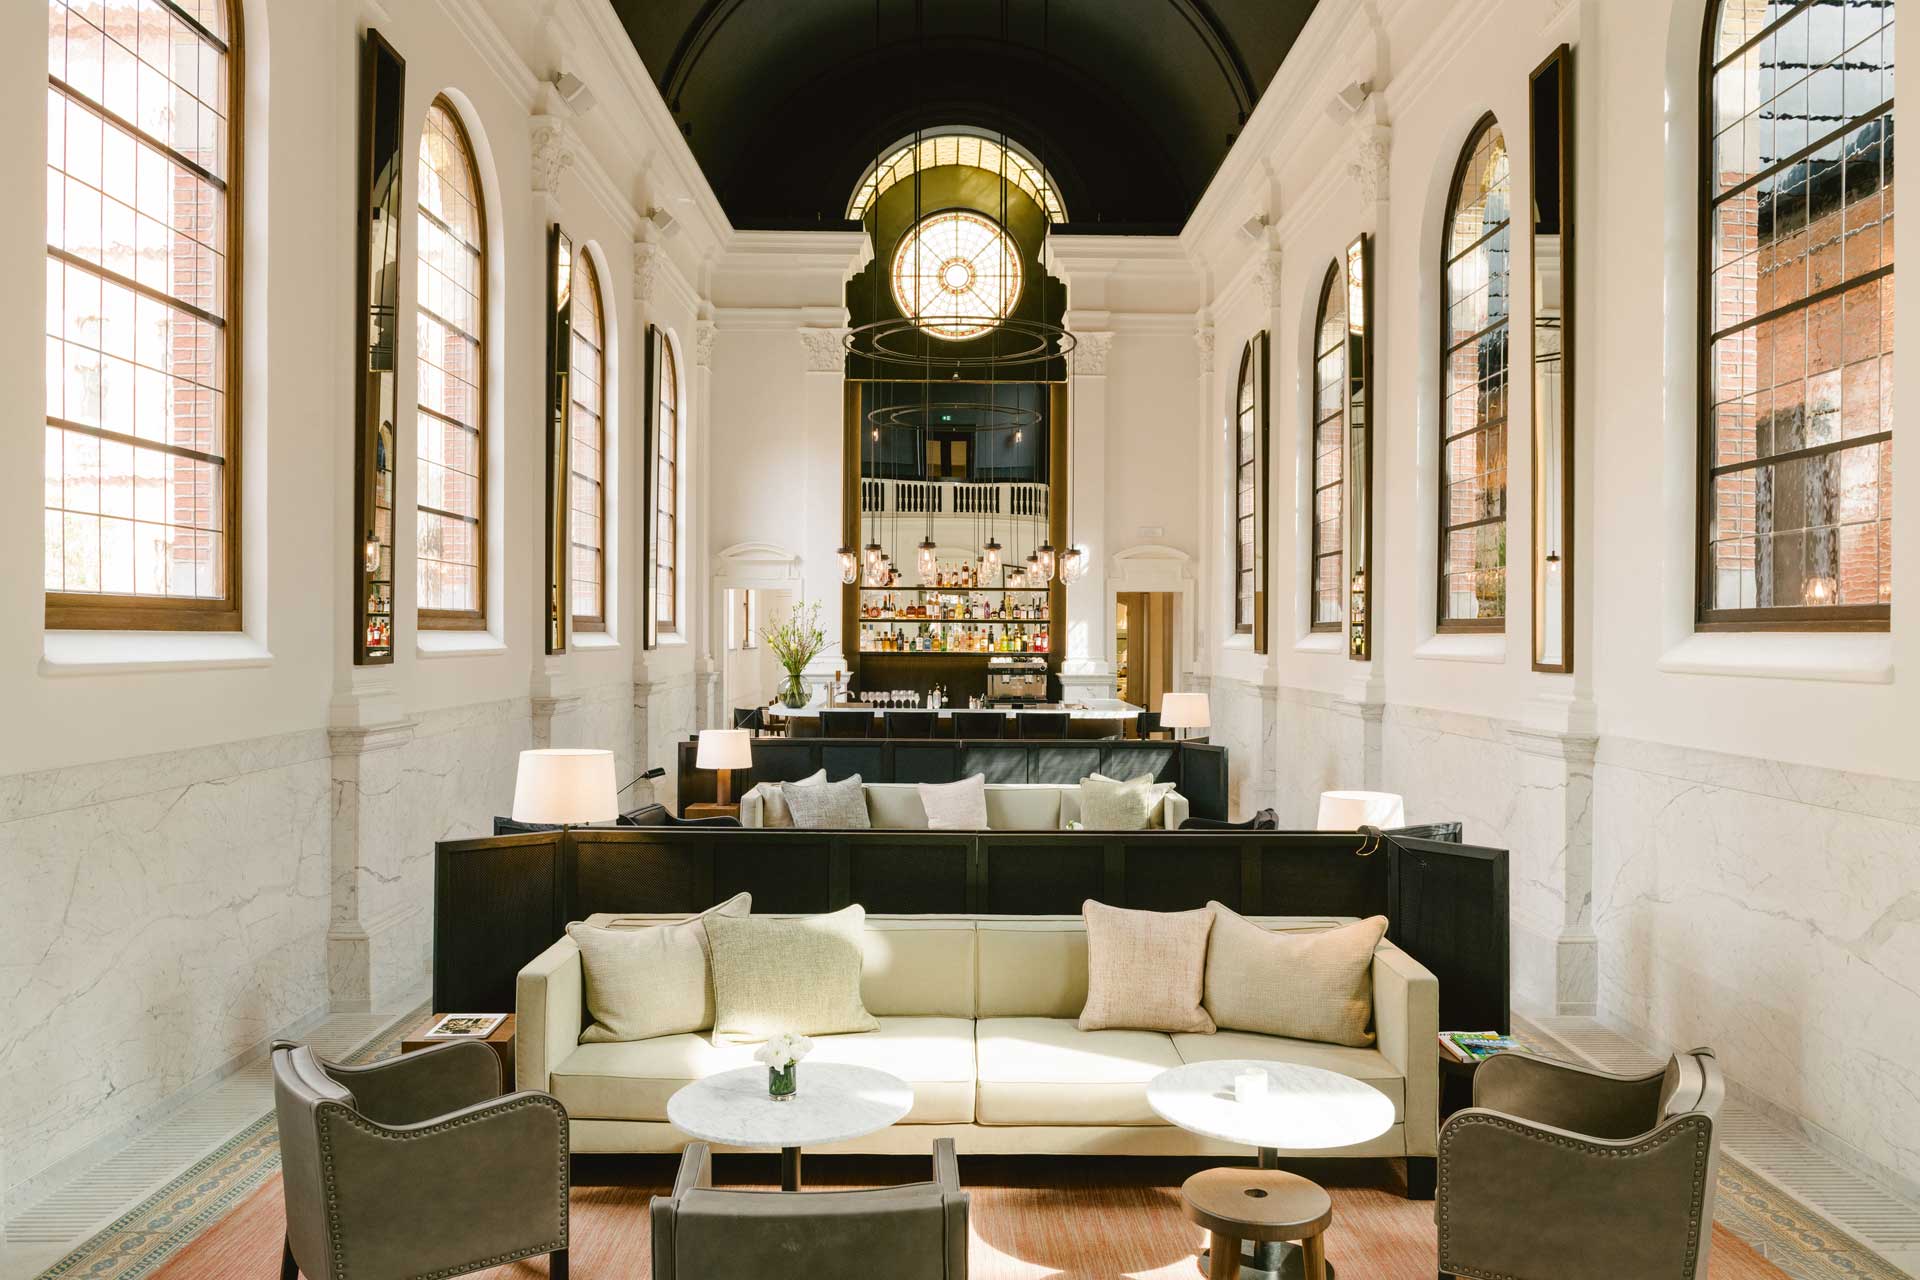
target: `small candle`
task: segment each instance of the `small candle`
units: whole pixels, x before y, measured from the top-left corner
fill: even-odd
[[[1268,1091],[1268,1077],[1266,1071],[1257,1069],[1239,1072],[1234,1079],[1234,1094],[1237,1102],[1244,1104],[1264,1100]]]

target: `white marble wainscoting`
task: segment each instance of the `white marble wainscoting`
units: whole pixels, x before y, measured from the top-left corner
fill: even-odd
[[[1714,1045],[1730,1078],[1759,1103],[1798,1117],[1809,1137],[1841,1155],[1887,1169],[1908,1190],[1920,1187],[1920,783],[1607,737],[1600,742],[1595,775],[1594,922],[1600,941],[1599,1001],[1602,1019],[1647,1042]]]
[[[1205,733],[1210,742],[1228,749],[1229,789],[1229,816],[1240,821],[1271,802],[1273,783],[1268,746],[1273,722],[1266,709],[1266,690],[1260,685],[1216,674],[1204,680],[1204,688],[1208,695],[1211,723]]]
[[[1326,790],[1371,788],[1377,775],[1369,771],[1365,747],[1367,726],[1359,708],[1323,691],[1285,687],[1277,690],[1277,726],[1274,738],[1274,775],[1268,796],[1253,808],[1273,806],[1283,829],[1311,830],[1316,825],[1320,793]]]
[[[328,1000],[325,941],[329,912],[329,754],[327,734],[319,730],[0,778],[0,897],[6,917],[0,932],[0,1002],[9,1023],[0,1043],[0,1151],[9,1202],[68,1160],[155,1112],[182,1089],[226,1071],[269,1038],[325,1010]]]
[[[429,712],[411,721],[364,731],[334,731],[333,908],[327,959],[334,1010],[398,1009],[424,988],[430,969],[434,842],[490,833],[492,817],[510,812],[518,753],[531,746],[532,726],[527,698]]]
[[[540,708],[536,699],[534,719],[536,746],[608,749],[614,751],[619,785],[624,785],[640,772],[635,763],[634,699],[631,679],[624,678],[587,689],[565,699],[551,699],[544,742],[540,740]],[[622,796],[623,808],[627,806],[628,796]]]
[[[1508,849],[1513,997],[1516,1007],[1539,1012],[1577,1014],[1592,1012],[1595,1000],[1595,944],[1590,928],[1591,845],[1584,832],[1591,789],[1590,742],[1489,718],[1397,704],[1386,707],[1383,722],[1382,787],[1404,795],[1409,822],[1460,821],[1466,842]]]
[[[632,688],[633,719],[632,726],[639,757],[634,763],[636,773],[658,765],[667,773],[653,784],[655,800],[677,811],[678,744],[697,730],[697,682],[691,670],[663,674],[657,681],[643,682],[637,679]]]

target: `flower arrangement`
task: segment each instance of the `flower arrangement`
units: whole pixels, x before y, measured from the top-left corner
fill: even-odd
[[[772,1037],[754,1052],[755,1059],[767,1065],[769,1073],[769,1094],[776,1100],[788,1100],[797,1093],[797,1064],[812,1051],[813,1043],[808,1037],[790,1032],[781,1032]]]
[[[795,709],[807,705],[808,695],[803,676],[806,667],[829,646],[820,624],[819,601],[808,601],[791,607],[782,619],[762,629],[762,637],[788,676],[781,689],[781,700],[786,707]]]

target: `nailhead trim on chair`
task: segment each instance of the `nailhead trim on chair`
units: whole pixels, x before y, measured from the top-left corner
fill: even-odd
[[[1702,1227],[1700,1211],[1706,1187],[1706,1175],[1711,1153],[1711,1121],[1703,1115],[1682,1116],[1671,1128],[1627,1147],[1610,1147],[1544,1132],[1499,1115],[1462,1113],[1450,1119],[1441,1131],[1439,1146],[1439,1173],[1436,1197],[1440,1273],[1472,1280],[1528,1280],[1511,1274],[1457,1266],[1448,1261],[1450,1227],[1446,1210],[1450,1169],[1447,1150],[1456,1133],[1473,1126],[1497,1127],[1542,1144],[1563,1147],[1610,1159],[1626,1158],[1655,1150],[1679,1138],[1691,1137],[1695,1142],[1690,1231],[1679,1280],[1694,1280],[1699,1255]]]
[[[418,1275],[412,1280],[442,1280],[484,1268],[500,1266],[526,1258],[567,1248],[569,1219],[570,1141],[565,1137],[571,1120],[563,1105],[549,1095],[533,1093],[489,1110],[438,1123],[404,1134],[374,1124],[350,1108],[337,1102],[322,1102],[315,1111],[327,1207],[329,1244],[334,1280],[347,1280],[343,1239],[338,1225],[338,1197],[329,1120],[336,1117],[372,1136],[390,1141],[406,1142],[477,1123],[530,1106],[548,1107],[558,1114],[563,1129],[558,1166],[560,1236],[556,1241]]]

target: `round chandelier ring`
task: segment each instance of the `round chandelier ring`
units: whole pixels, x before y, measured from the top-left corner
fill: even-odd
[[[994,350],[972,354],[942,353],[932,349],[926,331],[912,318],[894,318],[866,323],[847,330],[843,342],[849,354],[895,364],[943,368],[962,372],[1018,369],[1062,359],[1076,349],[1077,337],[1062,325],[1010,316],[982,337],[993,339],[991,345],[998,348],[1001,334],[1015,339],[1015,350]]]
[[[975,433],[1038,427],[1043,417],[1037,408],[975,402],[921,404],[917,403],[889,406],[869,411],[867,421],[871,428],[929,430]],[[965,412],[984,420],[969,424],[956,424],[936,421],[937,414]]]

